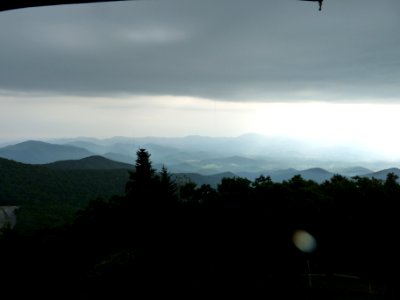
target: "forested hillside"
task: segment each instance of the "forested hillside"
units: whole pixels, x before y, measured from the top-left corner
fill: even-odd
[[[2,267],[4,280],[7,284],[30,285],[37,288],[45,281],[47,289],[14,290],[16,296],[39,295],[43,298],[63,297],[84,299],[137,297],[141,295],[160,296],[205,297],[211,293],[216,295],[252,297],[258,295],[272,299],[398,299],[399,246],[396,239],[399,223],[396,204],[400,198],[400,187],[395,174],[389,173],[385,180],[356,177],[351,179],[338,175],[321,184],[296,176],[281,183],[274,182],[268,177],[261,176],[252,181],[242,177],[223,178],[215,189],[208,184],[198,185],[190,181],[178,187],[166,169],[159,172],[153,169],[149,153],[141,148],[137,153],[135,169],[128,173],[125,192],[106,198],[93,200],[84,208],[83,202],[72,202],[82,207],[71,224],[55,229],[38,231],[23,235],[14,230],[5,230],[0,240],[0,256],[9,258]],[[21,184],[27,184],[26,173],[30,169],[19,165],[21,169]],[[44,167],[41,171],[57,180],[66,180]],[[83,184],[74,181],[65,185],[70,188]],[[36,173],[31,170],[30,176],[34,181]],[[83,171],[81,179],[91,175]]]
[[[106,198],[115,195],[122,195],[125,190],[125,185],[128,178],[128,172],[126,169],[106,170],[89,170],[85,169],[67,170],[55,170],[44,166],[30,165],[20,163],[0,158],[0,205],[17,205],[21,207],[18,213],[17,229],[29,230],[37,228],[50,227],[61,225],[73,220],[74,215],[77,210],[86,207],[89,201],[98,197]]]
[[[0,158],[0,206],[7,205],[15,205],[20,206],[18,213],[18,220],[16,229],[22,231],[56,227],[72,221],[77,211],[85,207],[89,201],[98,198],[106,199],[114,195],[124,195],[125,187],[130,171],[134,169],[133,165],[113,161],[100,156],[91,156],[84,159],[59,161],[43,165],[31,165]],[[234,177],[233,172],[206,176],[195,174],[176,174],[172,176],[180,186],[187,182],[193,182],[197,184],[209,184],[215,188],[223,177]]]

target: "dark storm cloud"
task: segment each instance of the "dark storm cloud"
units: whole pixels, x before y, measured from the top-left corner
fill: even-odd
[[[400,4],[397,0],[325,0],[322,12],[318,12],[318,4],[291,0],[200,0],[162,0],[38,8],[0,13],[0,90],[11,92],[33,92],[68,95],[121,95],[125,94],[184,95],[229,100],[289,101],[293,100],[368,101],[375,99],[395,101],[400,91]]]

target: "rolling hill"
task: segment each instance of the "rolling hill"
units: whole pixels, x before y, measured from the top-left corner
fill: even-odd
[[[238,176],[231,172],[225,172],[223,173],[216,174],[210,175],[203,175],[195,173],[176,173],[172,174],[171,178],[179,185],[179,184],[183,184],[189,181],[196,183],[199,187],[200,186],[204,184],[207,184],[214,188],[216,188],[223,178],[230,178]]]
[[[285,180],[289,180],[295,176],[298,175],[307,180],[312,180],[318,183],[325,182],[323,181],[328,180],[335,174],[321,168],[313,168],[302,170],[298,170],[291,168],[287,169],[277,170],[268,171],[268,170],[260,172],[241,172],[237,174],[244,177],[253,180],[261,175],[270,176],[271,180],[275,182],[281,182]]]
[[[98,155],[86,157],[78,160],[69,160],[59,161],[42,165],[52,169],[61,169],[90,170],[113,170],[124,169],[129,170],[134,169],[133,165],[111,160],[107,158]]]
[[[129,176],[128,170],[132,170],[135,166],[114,161],[98,156],[92,156],[83,159],[62,161],[42,165],[26,164],[0,158],[0,206],[7,205],[16,205],[20,207],[18,214],[17,230],[25,231],[58,226],[73,220],[77,211],[85,207],[89,201],[99,197],[107,199],[114,195],[123,195]],[[224,177],[235,175],[225,173],[209,176],[205,176],[198,174],[178,174],[172,176],[182,183],[190,180],[199,185],[208,184],[215,186]]]
[[[74,159],[79,159],[93,155],[91,152],[83,148],[67,145],[62,145],[52,144],[44,142],[38,141],[27,141],[20,143],[0,148],[0,157],[24,163],[33,164],[42,164],[49,163],[61,160]]]
[[[391,173],[395,174],[396,175],[400,178],[400,169],[398,168],[389,168],[387,169],[386,169],[371,173],[364,175],[365,177],[374,178],[382,180],[385,180],[388,174]]]
[[[127,169],[110,169],[106,170],[82,169],[54,169],[40,165],[31,165],[0,158],[0,205],[19,205],[17,228],[24,230],[50,227],[60,225],[72,220],[77,210],[85,207],[89,201],[99,197],[108,198],[114,195],[120,195],[124,194],[126,183],[129,175]]]

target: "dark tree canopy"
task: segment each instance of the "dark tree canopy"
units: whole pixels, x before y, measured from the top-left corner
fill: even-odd
[[[135,171],[129,172],[130,176],[129,180],[126,186],[126,191],[128,196],[133,197],[133,194],[137,194],[143,197],[145,192],[150,192],[151,190],[150,188],[156,179],[157,180],[155,169],[153,169],[151,160],[150,159],[150,154],[146,150],[141,148],[136,153],[137,157],[135,163]]]
[[[363,177],[349,178],[337,175],[321,184],[296,176],[282,183],[274,182],[269,177],[261,176],[253,181],[241,177],[224,178],[216,188],[206,185],[198,186],[190,181],[178,186],[173,180],[165,167],[157,172],[152,165],[149,153],[144,149],[138,149],[135,168],[130,174],[125,195],[115,196],[108,199],[97,198],[79,213],[74,223],[61,228],[35,233],[25,238],[10,230],[0,237],[0,255],[7,258],[2,265],[1,283],[40,286],[47,283],[46,296],[42,290],[39,296],[54,299],[55,292],[66,291],[66,298],[78,298],[83,295],[91,295],[94,299],[106,296],[117,299],[129,296],[133,298],[145,293],[152,294],[161,290],[164,296],[181,294],[187,298],[219,292],[226,296],[255,295],[270,299],[352,299],[398,299],[398,271],[400,267],[400,250],[397,240],[399,225],[397,203],[400,198],[400,186],[394,174],[389,174],[385,180]],[[297,232],[306,232],[316,245],[306,252],[293,241]],[[16,296],[32,296],[32,289],[15,289]]]

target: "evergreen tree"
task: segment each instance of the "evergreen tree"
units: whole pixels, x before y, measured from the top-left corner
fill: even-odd
[[[136,196],[143,197],[147,191],[151,191],[151,185],[158,179],[155,172],[155,169],[153,169],[151,160],[150,159],[151,154],[147,150],[140,148],[136,153],[137,156],[135,164],[135,171],[129,172],[130,176],[126,186],[126,192],[127,198],[132,198]]]
[[[177,189],[176,184],[172,181],[171,176],[168,172],[167,168],[164,165],[160,173],[160,183],[163,191],[170,197],[171,197],[175,196]]]
[[[160,192],[161,190],[162,195],[169,204],[173,204],[171,203],[177,201],[177,187],[175,183],[171,178],[171,176],[168,172],[167,167],[163,166],[160,173],[160,188],[161,186]]]
[[[195,199],[194,198],[194,197],[197,186],[197,184],[192,181],[189,178],[189,180],[179,187],[179,196],[181,201],[184,202],[189,202]]]

